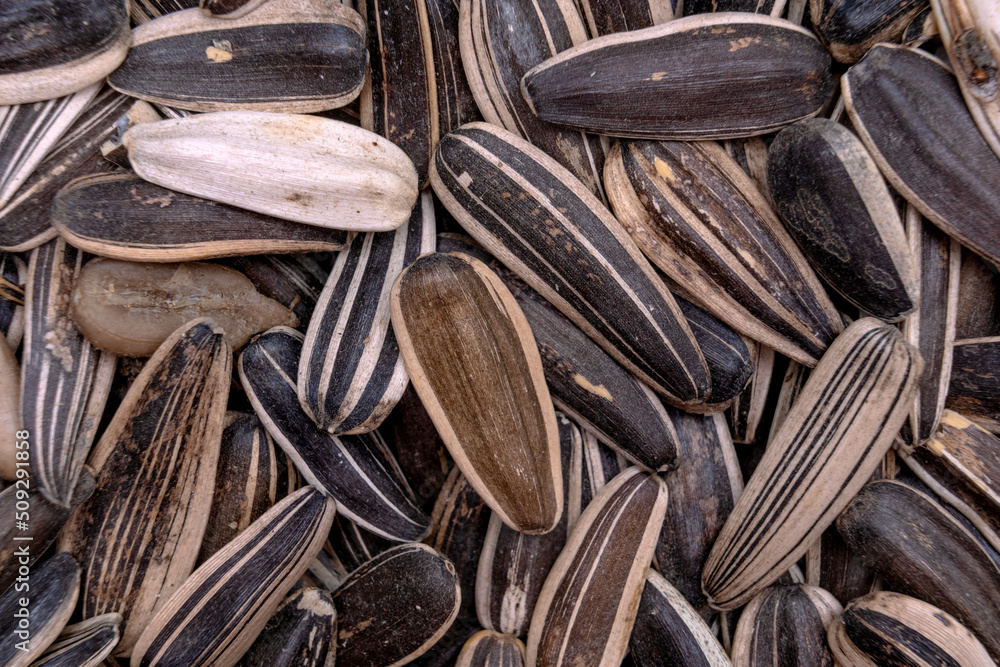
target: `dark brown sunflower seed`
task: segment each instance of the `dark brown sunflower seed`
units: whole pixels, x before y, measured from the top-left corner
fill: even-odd
[[[29,0],[8,6],[0,16],[0,33],[5,36],[0,49],[0,106],[30,103],[66,96],[100,82],[122,62],[129,48],[129,20],[126,0]]]
[[[397,277],[391,296],[392,324],[408,374],[458,467],[483,499],[511,527],[528,533],[544,533],[556,527],[563,508],[558,429],[538,350],[525,317],[507,287],[481,262],[468,256],[436,253],[419,258]]]
[[[751,351],[754,362],[754,371],[747,386],[731,405],[728,411],[728,422],[734,443],[753,444],[758,440],[758,429],[762,422],[775,368],[775,351],[768,346],[756,343]],[[775,376],[775,380],[782,376]]]
[[[131,664],[137,667],[164,667],[176,665],[232,667],[249,648],[295,582],[303,575],[319,551],[332,522],[337,504],[312,487],[305,487],[279,502],[191,575],[149,623],[132,652]]]
[[[711,392],[704,406],[692,406],[687,409],[692,412],[722,412],[734,402],[747,386],[754,371],[754,361],[751,349],[753,341],[743,337],[718,318],[699,305],[675,293],[675,299],[686,318],[693,335],[705,358],[710,377]]]
[[[918,352],[904,342],[898,330],[869,317],[853,323],[839,336],[812,373],[800,397],[777,432],[716,541],[703,572],[703,587],[713,606],[726,611],[742,605],[780,577],[809,549],[860,489],[890,447],[909,410],[922,367]]]
[[[851,68],[842,80],[843,93],[852,123],[890,184],[925,216],[948,234],[995,264],[1000,263],[1000,236],[996,232],[996,211],[1000,203],[1000,160],[985,141],[968,110],[954,77],[942,63],[924,51],[883,44],[873,48],[861,62]]]
[[[308,482],[337,500],[339,512],[368,530],[388,539],[400,541],[421,539],[428,530],[429,519],[417,504],[415,497],[383,440],[377,431],[362,435],[337,437],[319,429],[301,409],[294,380],[301,353],[302,334],[280,326],[259,336],[246,346],[238,361],[239,376],[256,413],[270,434]]]
[[[32,667],[99,667],[109,655],[119,640],[119,626],[122,620],[120,614],[111,613],[90,618],[75,624],[66,626],[56,640],[46,650],[43,656],[37,661],[32,663]]]
[[[301,405],[318,427],[334,434],[364,433],[378,427],[400,399],[409,381],[390,320],[390,291],[397,276],[420,256],[434,251],[436,243],[432,195],[425,191],[407,222],[393,233],[372,232],[359,235],[337,257],[326,285],[318,301],[307,331],[297,375],[297,385]]]
[[[490,630],[484,630],[472,636],[464,645],[457,659],[454,667],[523,667],[525,647],[521,641],[515,637]]]
[[[332,594],[338,613],[337,665],[341,667],[385,667],[409,662],[424,653],[441,638],[457,616],[461,597],[458,579],[451,562],[426,545],[416,543],[402,545],[385,552],[357,570]]]
[[[742,613],[734,635],[732,654],[733,667],[775,667],[788,664],[832,665],[832,657],[826,641],[827,628],[837,621],[842,609],[840,603],[828,592],[820,588],[799,584],[788,586],[774,586],[762,592],[749,603]]]
[[[0,248],[15,251],[32,249],[55,237],[57,233],[51,224],[51,199],[66,184],[77,177],[91,173],[108,171],[114,166],[102,158],[100,146],[115,134],[118,120],[137,104],[146,104],[105,88],[84,110],[12,197],[0,210]]]
[[[596,38],[552,57],[525,73],[520,89],[540,120],[613,136],[658,139],[721,139],[762,134],[819,112],[833,90],[829,55],[812,33],[785,20],[742,12],[685,17],[650,28]]]
[[[93,343],[104,350],[125,356],[149,356],[182,324],[199,317],[209,317],[223,330],[233,348],[240,349],[253,334],[278,325],[297,324],[295,316],[280,304],[259,294],[245,276],[230,268],[208,263],[191,263],[169,264],[137,263],[108,259],[96,259],[87,263],[76,279],[72,294],[72,315],[74,324]]]
[[[13,587],[0,597],[0,657],[0,663],[8,667],[26,667],[41,657],[47,647],[54,642],[69,620],[73,612],[80,590],[80,567],[68,553],[57,553],[32,569],[30,576],[30,584],[22,587],[22,592]],[[27,625],[21,623],[21,618],[29,618]]]
[[[315,588],[306,588],[297,591],[285,600],[268,622],[254,643],[238,663],[236,667],[325,667],[334,665],[337,636],[337,613],[329,592]]]
[[[805,569],[806,583],[827,590],[842,604],[871,592],[876,584],[877,576],[873,569],[866,564],[859,555],[849,548],[834,526],[830,526],[805,555]]]
[[[574,525],[564,548],[547,576],[533,614],[527,641],[526,664],[559,666],[585,664],[607,667],[619,664],[627,651],[629,638],[658,533],[662,525],[667,503],[667,487],[657,475],[632,466],[619,475],[601,490]]]
[[[945,403],[946,407],[962,414],[983,428],[993,433],[1000,434],[1000,337],[985,338],[956,341],[953,347],[953,355],[949,393]]]
[[[115,355],[97,350],[77,329],[70,317],[70,294],[81,267],[83,254],[60,239],[56,239],[35,250],[31,257],[28,285],[25,294],[25,307],[28,326],[25,333],[21,373],[22,399],[21,410],[24,426],[30,435],[30,457],[33,480],[43,495],[54,504],[68,506],[79,475],[95,435],[110,387],[116,361]]]
[[[271,0],[244,17],[222,22],[205,16],[201,10],[193,9],[171,13],[142,25],[134,31],[127,58],[107,79],[112,87],[132,97],[194,111],[254,110],[276,112],[308,113],[344,106],[357,97],[363,84],[367,55],[364,45],[364,25],[357,13],[341,3],[316,0]]]
[[[295,490],[290,481],[289,464],[255,414],[241,414],[226,427],[222,434],[211,510],[196,565],[202,564],[227,544],[277,502]]]
[[[580,132],[554,127],[536,118],[529,105],[519,93],[520,80],[526,71],[562,51],[587,40],[586,26],[572,0],[541,0],[531,3],[511,3],[504,0],[471,0],[460,4],[460,49],[468,83],[484,119],[530,142],[571,172],[593,193],[603,199],[601,172],[603,168],[604,148],[600,139]]]
[[[289,309],[298,317],[300,330],[307,327],[329,273],[328,268],[329,262],[323,254],[298,254],[285,256],[267,255],[259,255],[248,257],[240,257],[229,261],[231,265],[249,278],[261,294],[277,301]]]
[[[229,19],[236,19],[241,17],[252,11],[265,2],[267,0],[201,0],[198,4],[204,14],[211,17]]]
[[[452,0],[421,0],[428,21],[433,42],[432,55],[435,81],[434,90],[437,97],[438,127],[439,137],[458,128],[465,123],[482,120],[467,80],[460,53],[459,38],[459,4]]]
[[[114,653],[126,657],[156,612],[193,571],[209,516],[231,374],[231,350],[222,333],[207,320],[194,320],[174,332],[148,361],[88,459],[97,476],[96,492],[71,519],[61,535],[60,549],[75,555],[84,566],[82,606],[85,617],[115,612],[123,614],[122,637]]]
[[[928,0],[810,0],[810,17],[815,30],[836,60],[849,64],[857,62],[876,44],[882,42],[899,42],[905,30],[912,20],[927,7]]]
[[[674,403],[691,405],[705,400],[710,390],[707,366],[681,310],[620,223],[571,174],[530,144],[499,128],[485,124],[471,124],[441,139],[430,173],[436,195],[474,238],[556,307],[632,373]]]
[[[259,253],[338,251],[345,246],[350,236],[348,232],[300,224],[181,193],[147,182],[132,174],[112,173],[87,176],[74,180],[59,192],[53,204],[52,223],[60,234],[78,248],[102,256],[137,262],[174,262]]]
[[[752,182],[733,159],[715,142],[633,142],[618,143],[609,156],[606,171],[607,190],[617,217],[622,220],[635,241],[659,268],[698,298],[710,312],[740,332],[806,364],[813,366],[841,329],[840,318],[811,267]]]
[[[649,568],[629,642],[630,653],[637,667],[659,667],[665,665],[699,665],[703,667],[729,667],[730,663],[727,654],[701,616],[691,606],[687,599],[662,576],[654,570]]]
[[[852,504],[837,520],[837,527],[850,547],[883,577],[886,588],[919,598],[953,615],[977,635],[990,652],[994,660],[1000,659],[1000,556],[964,517],[940,504],[931,491],[919,483],[897,479],[871,482],[858,495]]]
[[[876,165],[861,142],[844,126],[827,119],[817,118],[802,121],[781,131],[768,151],[768,176],[770,188],[787,229],[818,273],[847,300],[870,314],[888,321],[895,321],[917,308],[919,294],[918,273],[910,256],[906,235],[896,207]]]
[[[0,251],[0,334],[3,334],[11,350],[16,351],[21,341],[25,329],[24,306],[24,285],[27,281],[27,267],[20,257],[12,253]]]
[[[962,248],[962,264],[959,285],[958,305],[955,335],[955,339],[965,339],[1000,336],[1000,276],[996,268],[968,249]]]

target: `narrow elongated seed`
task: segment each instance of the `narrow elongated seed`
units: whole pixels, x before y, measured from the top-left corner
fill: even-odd
[[[22,392],[21,411],[25,429],[31,434],[29,447],[33,480],[47,499],[54,504],[68,506],[79,475],[95,435],[109,390],[116,361],[114,354],[99,351],[77,329],[70,316],[70,293],[81,269],[83,253],[56,239],[37,249],[31,256],[28,285],[25,294],[26,319],[29,324],[25,332],[21,372],[21,386],[35,389]]]
[[[254,10],[267,0],[200,0],[198,5],[206,16],[218,18],[231,19],[236,19],[241,17]]]
[[[885,586],[901,593],[919,598],[953,615],[971,630],[987,648],[994,660],[1000,659],[1000,556],[964,517],[940,504],[931,491],[916,482],[897,480],[882,480],[869,483],[837,521],[837,527],[851,548],[882,576]]]
[[[584,0],[580,3],[592,37],[646,28],[673,20],[675,16],[670,0],[628,0],[624,2],[613,0]]]
[[[944,406],[964,415],[985,429],[1000,435],[1000,371],[1000,337],[985,338],[956,341],[953,348],[953,357],[949,393]]]
[[[340,107],[352,102],[360,93],[368,58],[364,43],[364,25],[356,11],[340,3],[317,0],[271,0],[245,16],[221,23],[195,8],[169,14],[134,29],[127,58],[109,77],[110,86],[133,97],[192,111],[256,110],[261,111],[307,113]]]
[[[655,570],[649,568],[647,575],[634,626],[629,641],[630,654],[638,667],[657,667],[663,665],[700,665],[704,667],[729,667],[730,663],[728,656],[710,628],[680,592]]]
[[[927,667],[944,664],[970,666],[991,664],[990,655],[972,633],[956,619],[940,609],[918,599],[892,592],[882,591],[851,602],[844,611],[841,621],[847,639],[873,662],[879,664],[904,661],[916,667]]]
[[[773,408],[772,419],[767,442],[771,442],[797,399],[804,389],[810,374],[810,369],[796,362],[789,360],[780,388],[777,394],[777,399]]]
[[[84,110],[100,89],[100,84],[96,83],[79,92],[47,101],[40,104],[24,104],[0,109],[0,207],[4,206],[23,183],[27,179],[73,122]]]
[[[562,51],[587,40],[586,28],[573,0],[540,0],[527,4],[511,3],[504,0],[470,0],[460,3],[459,37],[462,60],[470,88],[484,119],[530,142],[571,172],[592,192],[603,199],[601,179],[605,149],[598,137],[550,125],[536,118],[527,102],[519,93],[519,82],[526,71]]]
[[[613,136],[658,139],[721,139],[762,134],[818,113],[833,89],[829,56],[812,33],[785,20],[742,12],[728,12],[687,17],[644,29],[600,37],[564,51],[528,71],[520,82],[523,95],[540,120]]]
[[[832,657],[826,641],[828,627],[837,621],[842,609],[840,604],[830,593],[820,588],[799,584],[790,586],[774,586],[762,592],[749,603],[742,613],[735,632],[732,651],[733,667],[775,667],[790,663],[820,665],[832,663]]]
[[[126,0],[30,0],[8,7],[0,18],[0,33],[6,36],[0,51],[0,106],[23,104],[53,99],[75,93],[101,81],[121,63],[129,48],[129,18]]]
[[[569,516],[571,528],[579,519],[583,511],[592,501],[603,487],[628,467],[628,463],[622,455],[600,443],[596,436],[584,430],[581,451],[581,473],[578,490],[573,487],[569,496],[570,507]]]
[[[749,383],[742,393],[735,399],[728,412],[728,422],[734,443],[751,444],[757,441],[758,429],[762,420],[775,367],[775,351],[766,345],[755,344],[753,351],[754,371]]]
[[[528,143],[495,126],[473,123],[441,139],[432,167],[431,182],[440,200],[476,240],[557,308],[621,364],[671,402],[684,405],[701,402],[708,396],[710,385],[705,361],[678,306],[620,223],[569,172]]]
[[[259,255],[248,257],[241,257],[231,260],[231,265],[249,278],[262,294],[277,301],[291,310],[298,317],[300,330],[307,327],[319,296],[328,277],[325,259],[322,255],[297,254],[284,256],[272,255]]]
[[[427,533],[429,520],[419,506],[406,480],[381,436],[375,431],[364,435],[335,437],[317,427],[301,409],[294,381],[301,353],[302,335],[291,329],[280,327],[266,332],[247,345],[238,362],[239,376],[256,413],[270,434],[309,483],[337,500],[339,512],[376,534],[397,541],[418,540]]]
[[[132,386],[89,458],[98,478],[95,493],[73,517],[62,534],[60,547],[76,556],[84,568],[82,603],[85,617],[116,611],[123,616],[122,637],[114,652],[126,657],[155,614],[192,572],[207,523],[218,458],[231,373],[231,350],[222,333],[207,320],[194,320],[173,333],[150,359]]]
[[[799,398],[770,444],[714,545],[703,573],[704,589],[714,607],[726,610],[742,605],[780,577],[815,542],[860,489],[889,448],[910,407],[921,370],[919,353],[905,343],[897,330],[870,317],[856,321],[834,342],[810,377]]]
[[[144,179],[175,190],[297,222],[354,231],[392,231],[407,220],[418,194],[416,174],[412,163],[402,150],[380,136],[342,122],[313,116],[245,111],[212,113],[137,125],[126,133],[124,139],[133,169]]]
[[[457,616],[461,595],[454,567],[448,560],[426,545],[414,543],[401,545],[382,554],[352,573],[349,578],[332,594],[338,613],[337,665],[344,667],[383,667],[407,663],[424,653],[441,638]]]
[[[19,603],[27,591],[18,591],[13,587],[0,597],[0,619],[0,662],[8,667],[26,667],[34,663],[55,640],[66,625],[75,607],[80,588],[80,567],[68,553],[57,553],[32,570],[30,586],[29,607]],[[29,610],[30,639],[26,645],[20,644],[17,633],[19,618],[14,614],[24,608]]]
[[[916,308],[920,296],[918,274],[910,254],[902,222],[878,168],[860,141],[844,126],[827,119],[818,118],[801,121],[781,131],[768,152],[768,180],[780,214],[789,232],[820,275],[846,299],[868,313],[888,321],[895,321]]]
[[[391,294],[392,323],[409,376],[449,450],[469,482],[506,524],[523,532],[544,534],[555,527],[563,510],[562,476],[560,471],[558,431],[537,348],[526,319],[505,285],[482,262],[463,255],[429,254],[413,263],[397,279]]]
[[[515,637],[490,630],[484,630],[475,634],[464,644],[454,667],[523,667],[525,647],[521,641]]]
[[[686,319],[694,337],[705,358],[710,377],[711,389],[709,397],[703,406],[691,406],[687,409],[692,412],[721,412],[732,404],[747,385],[754,371],[753,358],[750,348],[753,342],[743,337],[719,319],[697,304],[675,293],[675,299]]]
[[[345,251],[339,254],[314,311],[307,331],[297,375],[297,386],[302,407],[318,426],[334,434],[367,432],[378,426],[401,398],[409,380],[390,321],[390,290],[398,274],[421,255],[434,251],[436,235],[432,196],[428,192],[422,195],[408,222],[393,233],[367,233],[356,237]]]
[[[618,666],[625,654],[655,543],[666,510],[667,488],[659,477],[634,467],[625,470],[600,491],[575,524],[564,548],[547,577],[533,614],[527,642],[526,666],[531,667],[574,665]]]
[[[927,5],[927,0],[850,0],[838,2],[834,0],[810,0],[810,17],[817,35],[837,61],[852,64],[858,61],[876,44],[882,42],[892,43],[899,41],[908,25]]]
[[[930,438],[937,428],[948,393],[953,362],[952,349],[955,339],[961,264],[961,245],[927,222],[911,205],[907,208],[907,230],[911,254],[916,264],[920,283],[920,309],[906,318],[903,329],[908,342],[920,351],[924,366],[915,403],[911,412],[910,427],[914,444]]]
[[[97,95],[73,123],[33,172],[0,210],[0,249],[18,252],[34,248],[55,237],[57,233],[51,224],[51,198],[67,183],[77,177],[91,173],[109,170],[114,166],[102,158],[100,146],[115,133],[117,121],[137,104],[144,104],[107,88]]]
[[[710,312],[740,332],[806,364],[813,366],[840,330],[840,317],[805,258],[748,176],[716,143],[652,142],[621,142],[611,152],[606,169],[607,187],[614,211],[641,249],[664,272],[697,297]]]
[[[994,213],[1000,203],[1000,159],[984,140],[966,106],[954,77],[941,62],[926,52],[901,46],[880,45],[871,49],[864,59],[849,70],[842,80],[843,95],[851,122],[890,184],[925,216],[948,234],[994,263],[1000,263],[1000,235],[996,234]]]
[[[452,0],[420,0],[423,4],[423,10],[427,17],[433,46],[431,52],[435,80],[434,91],[437,97],[438,127],[439,137],[458,128],[465,123],[482,120],[465,73],[459,47],[459,22],[460,6]]]
[[[188,261],[242,254],[291,252],[334,251],[342,249],[349,239],[349,232],[299,224],[174,191],[146,181],[132,174],[113,173],[85,176],[71,182],[58,193],[53,204],[52,223],[59,233],[77,248],[102,256],[131,261],[160,262]]]
[[[286,599],[261,632],[257,639],[236,666],[240,667],[332,667],[335,658],[337,631],[337,612],[329,592],[315,588],[305,588],[297,591]]]
[[[109,656],[119,639],[119,626],[121,622],[121,614],[109,613],[87,619],[65,627],[54,643],[49,646],[42,657],[31,665],[34,667],[98,667]]]
[[[291,587],[304,573],[321,548],[335,513],[336,503],[312,487],[305,487],[276,504],[234,540],[196,570],[161,609],[145,629],[133,651],[131,665],[138,667],[165,667],[173,665],[233,667],[254,641]]]

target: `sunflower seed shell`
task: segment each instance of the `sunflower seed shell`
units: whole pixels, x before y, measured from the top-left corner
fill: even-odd
[[[121,622],[121,616],[115,612],[94,617],[65,627],[54,643],[49,646],[42,657],[36,662],[32,663],[32,667],[99,667],[109,655],[119,640],[119,626]]]
[[[20,604],[26,592],[11,588],[0,597],[0,614],[3,621],[0,625],[0,661],[6,667],[26,667],[42,656],[46,648],[54,642],[68,622],[77,602],[80,589],[80,567],[68,553],[57,553],[32,569],[31,575],[29,607]],[[26,608],[30,616],[29,630],[19,629],[19,618],[14,614]]]
[[[524,644],[518,639],[510,635],[506,635],[490,630],[484,630],[475,634],[464,644],[454,667],[524,667]]]
[[[842,609],[840,603],[828,592],[820,588],[798,584],[789,586],[774,586],[762,592],[750,602],[741,614],[733,642],[733,667],[777,667],[791,662],[797,664],[832,665],[832,657],[826,641],[828,627],[837,621]]]
[[[956,341],[953,347],[953,356],[948,396],[945,402],[946,407],[964,415],[988,431],[1000,434],[1000,336],[976,339]]]
[[[335,656],[337,632],[337,613],[329,592],[321,589],[308,588],[297,591],[286,599],[268,622],[257,639],[240,661],[237,667],[333,667]]]

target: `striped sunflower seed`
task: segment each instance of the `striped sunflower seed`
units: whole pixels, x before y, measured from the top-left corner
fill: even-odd
[[[5,35],[0,53],[0,105],[16,105],[53,99],[75,93],[101,81],[123,61],[129,48],[129,18],[126,0],[28,0],[7,6],[0,16],[0,34]]]
[[[450,0],[420,0],[423,4],[423,11],[427,16],[432,42],[431,54],[435,79],[434,90],[437,97],[438,127],[439,136],[458,129],[462,124],[482,120],[478,108],[465,74],[459,44],[459,28],[460,4]]]
[[[774,586],[762,592],[749,603],[743,611],[736,629],[732,648],[733,667],[776,667],[790,663],[797,664],[832,665],[832,656],[826,640],[828,627],[837,622],[842,610],[840,603],[828,592],[820,588],[799,584],[790,586]]]
[[[352,102],[360,92],[368,59],[364,37],[364,25],[357,13],[343,4],[318,0],[271,0],[243,17],[221,23],[195,8],[169,14],[134,29],[129,52],[123,63],[109,76],[108,83],[121,92],[137,98],[192,111],[212,111],[249,110],[294,113],[308,113],[340,107]]]
[[[454,667],[523,667],[525,647],[521,641],[515,637],[490,630],[484,630],[474,635],[464,644]]]
[[[0,634],[0,663],[8,667],[28,667],[41,657],[47,647],[55,641],[67,624],[74,610],[80,590],[80,567],[68,553],[57,553],[30,571],[30,591],[18,591],[13,587],[0,597]],[[19,619],[14,613],[27,608],[29,615],[29,639],[19,639],[18,631]],[[30,592],[28,607],[21,604],[26,592]],[[20,641],[26,641],[26,651],[25,644],[18,646]]]
[[[946,407],[960,413],[990,432],[1000,434],[1000,360],[1000,336],[976,339],[955,341],[953,348],[953,355],[949,393],[945,403]]]
[[[98,667],[109,656],[119,639],[119,626],[122,620],[120,615],[115,612],[94,617],[65,627],[60,635],[46,650],[42,657],[32,664],[33,667]]]
[[[748,384],[754,372],[752,349],[753,341],[743,337],[726,324],[699,305],[675,293],[675,299],[686,319],[694,337],[705,358],[710,377],[711,389],[704,406],[688,406],[688,412],[720,412],[732,405]]]
[[[732,403],[727,413],[727,418],[733,441],[739,444],[752,444],[758,440],[758,430],[764,420],[764,414],[775,369],[775,350],[765,345],[755,343],[751,351],[754,369],[750,381],[743,391]],[[774,379],[784,377],[779,374]]]
[[[399,275],[391,293],[392,324],[410,378],[456,463],[473,487],[506,524],[521,532],[544,533],[554,529],[564,508],[558,434],[554,410],[545,382],[538,350],[527,321],[510,292],[484,264],[467,256],[435,253],[420,258]]]
[[[575,177],[546,155],[515,135],[491,125],[473,123],[441,139],[431,171],[431,182],[438,197],[466,230],[483,246],[571,320],[623,366],[671,402],[684,406],[701,402],[709,396],[710,384],[705,360],[679,307],[620,223]]]
[[[71,182],[58,193],[53,203],[52,225],[67,241],[82,250],[106,257],[137,262],[174,262],[259,253],[338,251],[347,244],[350,234],[345,231],[304,225],[234,207],[178,192],[147,182],[132,174],[113,173],[85,176]]]
[[[532,111],[543,121],[613,136],[656,139],[722,139],[763,134],[819,112],[833,90],[829,55],[812,33],[788,21],[742,12],[728,12],[686,17],[649,28],[600,37],[566,50],[529,70],[521,81],[521,90]]]
[[[843,63],[852,64],[860,60],[876,44],[882,42],[899,42],[911,21],[927,7],[927,0],[809,0],[810,17],[816,33],[835,59]]]
[[[199,0],[129,0],[131,21],[135,25],[140,25],[166,14],[199,6]]]
[[[842,619],[843,634],[830,643],[832,648],[836,642],[835,657],[846,664],[858,665],[853,656],[861,652],[867,659],[858,666],[904,663],[916,667],[929,667],[933,665],[988,666],[993,663],[988,652],[970,631],[953,617],[932,605],[912,597],[886,591],[875,593],[854,601],[845,608]],[[852,645],[845,651],[845,640]]]
[[[580,465],[581,471],[578,490],[575,486],[570,490],[568,516],[570,528],[578,521],[583,511],[593,500],[602,488],[629,466],[625,458],[610,448],[602,444],[594,434],[584,431],[580,455]],[[575,483],[575,475],[570,478]]]
[[[391,231],[405,223],[418,196],[416,173],[412,163],[401,149],[371,132],[337,121],[308,115],[267,113],[252,111],[228,111],[140,124],[127,131],[124,138],[131,164],[139,176],[164,187],[292,221],[353,231]]]
[[[165,667],[175,665],[233,667],[250,647],[296,581],[303,575],[321,548],[334,516],[336,503],[312,487],[305,487],[288,496],[255,521],[250,527],[196,570],[175,593],[146,627],[133,650],[130,664],[136,667]]]
[[[254,643],[238,663],[236,667],[333,667],[336,653],[337,627],[337,613],[329,591],[315,588],[306,588],[297,591],[286,599],[268,622]]]
[[[922,366],[918,352],[904,342],[897,329],[869,317],[853,323],[839,336],[812,373],[802,393],[771,442],[715,542],[703,573],[703,587],[712,605],[727,611],[743,605],[787,571],[809,548],[853,498],[890,447],[909,410]]]

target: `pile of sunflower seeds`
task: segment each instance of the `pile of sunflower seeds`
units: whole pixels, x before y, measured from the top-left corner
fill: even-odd
[[[1000,660],[1000,1],[990,0],[354,0],[67,0],[0,1],[0,579],[0,667],[331,667],[898,666],[990,667]]]

